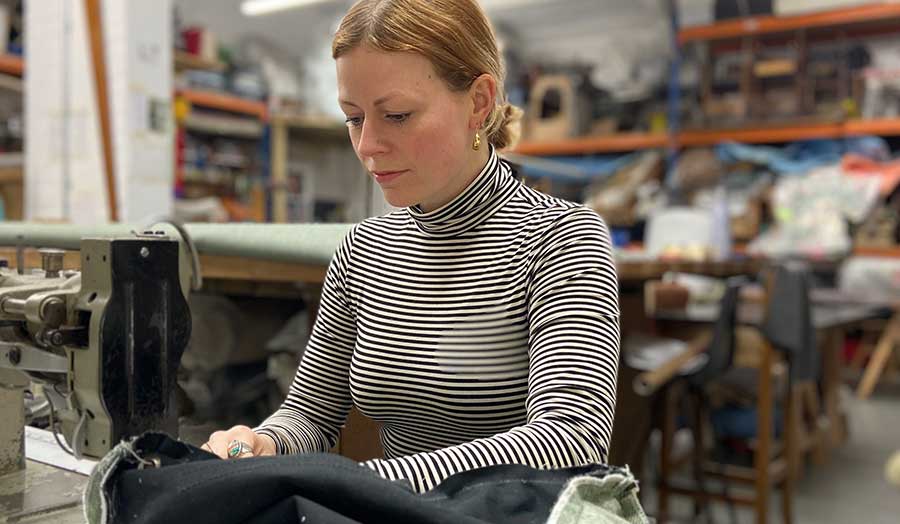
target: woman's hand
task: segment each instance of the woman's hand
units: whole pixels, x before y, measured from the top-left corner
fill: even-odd
[[[276,455],[276,443],[271,437],[253,432],[248,426],[237,425],[226,431],[219,431],[212,433],[208,441],[200,448],[215,454],[224,459],[253,457],[254,456],[271,456]]]

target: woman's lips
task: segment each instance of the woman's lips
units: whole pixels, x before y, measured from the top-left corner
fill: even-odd
[[[398,171],[373,171],[372,173],[379,184],[384,184],[396,179],[408,171],[409,170],[402,170]]]

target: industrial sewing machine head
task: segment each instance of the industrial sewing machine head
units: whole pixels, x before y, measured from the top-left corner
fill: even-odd
[[[122,439],[152,429],[177,434],[177,407],[174,402],[178,364],[190,337],[191,320],[186,297],[189,291],[190,263],[186,263],[178,242],[156,231],[125,238],[81,240],[81,271],[63,271],[63,251],[42,250],[42,269],[27,270],[9,269],[7,261],[0,261],[0,420],[0,474],[23,468],[24,422],[23,393],[30,384],[39,384],[49,402],[51,416],[76,456],[101,457]]]

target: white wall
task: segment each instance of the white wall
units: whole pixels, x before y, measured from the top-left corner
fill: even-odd
[[[116,172],[119,188],[119,213],[122,221],[139,222],[151,217],[171,216],[174,205],[174,123],[172,117],[172,47],[171,0],[155,0],[151,2],[124,1],[104,2],[104,35],[108,44],[108,71],[113,130]]]
[[[25,157],[25,214],[27,220],[72,220],[79,224],[107,221],[107,203],[94,92],[93,76],[86,73],[89,69],[89,51],[85,29],[85,17],[80,2],[73,0],[49,0],[29,6],[25,19],[26,46],[29,50],[28,69],[25,79],[25,114],[26,118]]]
[[[81,224],[105,223],[109,218],[105,171],[101,148],[99,116],[83,1],[79,0],[43,0],[30,3],[25,17],[28,66],[25,81],[26,148],[25,155],[25,212],[27,220],[60,220]],[[173,150],[171,122],[171,68],[170,1],[134,2],[120,1],[103,3],[104,44],[119,220],[137,223],[149,215],[170,214],[173,203]],[[159,106],[163,127],[154,131],[148,128],[149,104],[155,101]]]

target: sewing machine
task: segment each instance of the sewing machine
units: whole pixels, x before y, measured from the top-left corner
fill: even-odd
[[[81,271],[63,270],[63,250],[42,250],[42,268],[26,270],[21,256],[14,270],[6,260],[0,260],[0,421],[0,480],[25,469],[25,391],[42,390],[45,408],[49,408],[50,431],[61,434],[60,446],[78,458],[100,458],[121,440],[155,428],[177,436],[177,407],[174,400],[177,369],[191,333],[191,316],[186,299],[190,289],[190,263],[183,260],[179,241],[157,231],[123,237],[83,239],[80,246]]]

